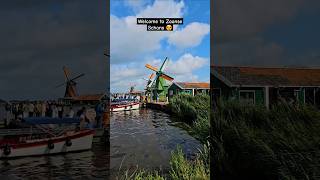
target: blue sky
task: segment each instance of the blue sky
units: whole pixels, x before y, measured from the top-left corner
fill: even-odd
[[[148,63],[157,67],[161,64],[165,57],[169,57],[170,62],[165,70],[168,74],[174,77],[175,81],[196,82],[209,82],[210,66],[210,0],[201,0],[197,1],[187,0],[182,1],[168,0],[111,0],[111,15],[110,22],[111,28],[110,32],[111,38],[110,42],[111,48],[111,77],[111,92],[126,92],[134,84],[137,89],[143,90],[146,83],[142,78],[147,78],[152,72],[143,66]],[[136,17],[184,17],[184,24],[179,26],[174,26],[174,32],[150,32],[146,31],[146,26],[140,25],[135,25]]]

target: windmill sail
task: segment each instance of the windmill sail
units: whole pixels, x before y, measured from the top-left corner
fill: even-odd
[[[64,66],[63,69],[64,74],[65,78],[65,82],[56,86],[56,88],[66,85],[66,87],[64,97],[74,97],[78,96],[77,89],[76,91],[76,86],[77,84],[75,80],[85,75],[83,74],[81,74],[73,78],[70,78],[70,72],[68,68]]]

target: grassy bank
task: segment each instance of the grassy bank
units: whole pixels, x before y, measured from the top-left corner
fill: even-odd
[[[176,118],[177,120],[185,123],[189,125],[191,132],[192,136],[193,136],[198,139],[203,143],[207,142],[209,140],[210,126],[209,116],[210,108],[210,96],[205,94],[199,94],[195,96],[193,96],[186,94],[179,94],[181,95],[177,95],[170,99],[170,102],[168,107],[173,114]]]
[[[208,145],[205,145],[201,151],[197,154],[195,160],[187,160],[182,149],[178,146],[177,150],[173,151],[171,155],[170,165],[171,167],[170,172],[166,175],[161,175],[158,171],[152,172],[147,172],[143,170],[139,170],[138,168],[132,172],[127,171],[123,177],[119,178],[121,180],[168,180],[208,180],[210,179],[209,174],[210,176],[209,168],[210,170],[209,163],[209,150]]]
[[[271,109],[267,111],[264,107],[254,106],[244,106],[232,101],[220,101],[215,111],[211,113],[212,118],[211,140],[213,153],[212,164],[215,179],[316,179],[320,178],[320,112],[313,107],[304,105],[292,105],[282,104],[275,106]]]

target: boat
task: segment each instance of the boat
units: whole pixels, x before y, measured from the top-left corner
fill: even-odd
[[[140,104],[139,102],[131,101],[123,101],[121,102],[111,103],[111,106],[110,111],[112,112],[125,111],[136,110],[140,108]]]
[[[75,123],[79,123],[81,119],[77,118],[64,118],[60,119],[54,118],[26,118],[25,121],[27,123],[34,123],[30,128],[8,129],[1,130],[0,135],[0,158],[11,158],[29,156],[46,155],[62,153],[81,151],[87,150],[91,149],[92,145],[93,138],[95,131],[91,129],[86,129],[70,128],[70,126],[63,126],[52,128],[45,127],[47,125],[58,124]]]

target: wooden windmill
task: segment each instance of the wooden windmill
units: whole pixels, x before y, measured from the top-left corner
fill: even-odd
[[[168,89],[169,85],[168,85],[167,81],[172,81],[175,79],[170,76],[164,73],[164,71],[165,67],[168,62],[168,59],[167,56],[159,69],[148,64],[145,65],[146,68],[150,69],[156,73],[156,75],[154,79],[147,85],[147,89],[149,88],[151,92],[152,99],[155,101],[166,101],[167,99]]]
[[[65,93],[64,97],[74,97],[78,96],[77,90],[76,87],[77,84],[75,80],[85,75],[83,73],[73,78],[70,78],[70,72],[68,68],[64,66],[63,69],[65,78],[65,82],[57,86],[56,87],[56,88],[61,87],[65,85],[66,87]]]

